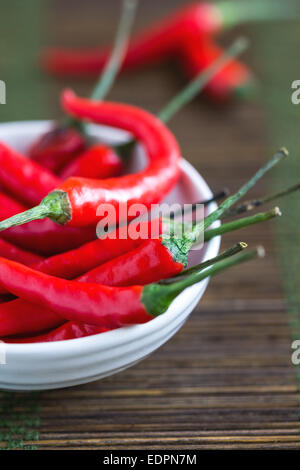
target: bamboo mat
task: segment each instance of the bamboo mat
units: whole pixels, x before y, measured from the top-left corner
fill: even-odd
[[[26,445],[41,449],[271,449],[300,448],[299,422],[299,400],[295,370],[291,363],[291,334],[274,237],[273,222],[225,236],[221,245],[225,248],[242,239],[252,246],[262,242],[268,253],[264,260],[239,267],[219,276],[211,282],[203,299],[186,324],[174,338],[143,362],[115,376],[89,384],[69,389],[40,393],[38,434],[26,438]],[[271,154],[267,141],[266,115],[260,103],[241,103],[222,109],[211,106],[198,98],[172,121],[171,126],[178,138],[184,155],[201,173],[214,191],[226,186],[235,191]],[[112,36],[116,23],[117,5],[95,1],[75,2],[71,12],[66,3],[57,1],[47,3],[48,43],[93,44],[98,37],[100,42]],[[174,66],[164,66],[120,78],[109,98],[142,105],[155,113],[185,82]],[[141,25],[184,2],[172,0],[146,2],[142,0],[137,24]],[[63,82],[56,81],[49,84],[48,106],[44,109],[53,116],[58,115],[58,108],[55,104],[56,95]],[[27,394],[19,394],[14,397],[13,411],[28,413]],[[271,180],[265,179],[251,193],[255,197],[270,189]],[[90,83],[71,82],[79,92],[87,93]],[[254,64],[251,54],[247,59],[249,63]]]

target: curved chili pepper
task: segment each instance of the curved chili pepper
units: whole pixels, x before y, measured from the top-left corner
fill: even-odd
[[[57,222],[71,226],[80,227],[93,224],[98,221],[97,210],[102,203],[109,204],[116,209],[117,221],[123,221],[118,219],[120,205],[127,201],[127,210],[136,203],[148,208],[153,204],[160,202],[174,186],[180,174],[179,162],[180,158],[180,151],[175,138],[162,122],[148,112],[129,105],[104,102],[95,102],[85,99],[76,97],[72,91],[66,91],[63,95],[63,105],[67,111],[79,118],[95,120],[95,122],[119,127],[130,132],[143,143],[150,161],[146,169],[136,174],[103,180],[97,180],[75,177],[69,178],[54,191],[44,198],[40,205],[5,222],[0,222],[0,229],[7,228],[34,220],[48,217]]]
[[[103,179],[120,176],[124,169],[124,164],[121,158],[117,155],[113,149],[102,144],[94,144],[69,163],[60,173],[60,177],[64,180],[72,176],[78,176],[88,178],[94,178]]]
[[[102,202],[111,204],[118,209],[120,201],[127,201],[128,207],[136,203],[143,204],[148,208],[153,204],[160,202],[176,183],[180,173],[179,166],[180,152],[175,138],[165,126],[155,117],[143,110],[128,105],[109,103],[99,103],[77,97],[70,91],[66,91],[63,95],[63,105],[66,111],[74,115],[78,118],[89,119],[95,122],[119,127],[132,133],[136,139],[142,142],[147,152],[150,163],[146,169],[134,175],[128,175],[115,179],[101,181],[77,178],[70,178],[58,188],[67,194],[72,219],[66,223],[70,225],[80,226],[97,222],[96,210]]]
[[[227,100],[234,95],[245,93],[250,90],[253,79],[252,75],[248,68],[243,64],[237,61],[232,61],[216,74],[206,86],[206,92],[212,97],[218,101],[222,102]],[[214,62],[217,58],[221,56],[223,52],[221,48],[216,45],[208,38],[198,39],[188,35],[182,43],[180,58],[189,77],[197,76],[200,72]]]
[[[67,281],[35,271],[18,263],[0,258],[0,284],[5,287],[12,293],[21,297],[25,300],[30,300],[45,308],[50,309],[72,321],[79,321],[108,328],[114,328],[130,324],[144,323],[165,312],[176,297],[186,288],[239,262],[253,258],[257,254],[255,250],[219,262],[205,270],[188,275],[185,279],[169,284],[160,284],[156,283],[145,286],[117,287],[110,287],[97,284],[82,283],[74,281]]]
[[[106,328],[93,325],[89,325],[84,323],[79,322],[75,322],[69,321],[55,329],[46,333],[37,336],[22,338],[14,338],[4,339],[4,343],[31,343],[50,342],[67,340],[80,338],[106,332],[111,330]]]
[[[60,182],[60,180],[51,173],[36,163],[27,158],[16,151],[10,148],[2,142],[0,142],[0,182],[4,187],[18,198],[28,204],[37,204],[50,191],[57,187]]]

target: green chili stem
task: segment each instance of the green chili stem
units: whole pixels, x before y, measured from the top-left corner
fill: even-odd
[[[228,210],[221,218],[222,219],[235,216],[252,210],[265,204],[273,201],[293,193],[300,189],[300,183],[298,183],[286,189],[258,199],[250,200],[246,201],[238,206]]]
[[[247,244],[243,242],[239,242],[233,246],[223,252],[219,255],[204,262],[198,264],[190,268],[185,270],[173,277],[160,281],[159,284],[169,284],[177,281],[182,278],[211,266],[211,265],[230,257],[238,253],[247,247]]]
[[[288,156],[288,151],[284,148],[283,148],[275,154],[267,163],[267,164],[260,168],[254,176],[234,194],[223,201],[217,209],[204,219],[204,230],[206,230],[211,224],[217,220],[232,206],[250,190],[262,176],[272,168],[280,161],[284,158]]]
[[[49,209],[43,205],[39,205],[39,206],[33,208],[11,217],[0,223],[1,226],[0,231],[5,230],[9,228],[27,223],[32,221],[35,220],[43,219],[49,216]]]
[[[202,91],[215,75],[229,63],[232,59],[237,57],[243,53],[248,47],[248,41],[245,37],[240,37],[217,59],[209,66],[204,71],[199,74],[177,95],[157,114],[160,120],[166,123],[184,106],[191,101],[192,101],[197,94]]]
[[[269,220],[273,218],[281,215],[280,208],[276,207],[273,209],[264,213],[259,213],[252,216],[239,219],[222,225],[216,228],[210,229],[203,232],[203,222],[198,223],[193,226],[190,224],[183,224],[179,222],[170,221],[163,219],[165,225],[168,229],[168,232],[163,231],[162,238],[162,242],[166,247],[176,261],[181,263],[185,266],[187,265],[189,253],[193,245],[199,241],[200,236],[203,236],[204,241],[206,242],[217,236],[234,231]]]
[[[91,95],[91,99],[100,100],[108,93],[116,77],[119,72],[123,62],[128,46],[131,29],[134,21],[137,4],[137,0],[123,0],[122,12],[116,36],[111,55],[95,88]]]
[[[206,278],[217,274],[223,270],[254,258],[258,256],[263,257],[265,252],[261,246],[256,249],[250,250],[236,255],[228,259],[223,260],[215,264],[211,267],[203,272],[202,268],[199,272],[194,273],[183,280],[179,281],[170,286],[174,292],[180,293],[186,288],[199,282]]]
[[[122,11],[112,51],[108,61],[90,97],[92,100],[102,100],[107,94],[111,88],[121,68],[128,46],[131,31],[137,6],[137,0],[123,0],[122,5]],[[68,122],[71,126],[76,127],[87,136],[87,126],[78,119],[71,118]]]
[[[266,221],[278,216],[281,216],[281,213],[278,207],[271,210],[264,213],[259,213],[252,216],[242,218],[222,225],[216,228],[206,230],[204,233],[204,240],[207,241],[211,240],[213,237],[238,230],[252,225]]]
[[[148,313],[154,316],[158,316],[166,311],[174,299],[185,289],[209,277],[216,275],[229,268],[252,259],[258,256],[260,257],[264,256],[264,250],[262,246],[255,249],[243,252],[229,258],[218,262],[203,271],[203,269],[186,277],[182,280],[166,285],[157,283],[144,286],[141,298],[141,300],[145,307]]]
[[[21,213],[15,215],[5,220],[0,222],[0,231],[2,231],[12,227],[21,225],[36,220],[43,219],[48,217],[60,224],[65,224],[71,217],[68,197],[65,192],[58,190],[54,190],[43,199],[39,205]]]
[[[295,1],[285,0],[283,2],[278,0],[257,0],[231,1],[225,0],[217,4],[217,8],[221,13],[224,26],[230,28],[241,23],[248,22],[283,20],[294,19],[299,11]]]

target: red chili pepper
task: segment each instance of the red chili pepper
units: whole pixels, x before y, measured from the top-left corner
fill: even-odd
[[[60,177],[64,180],[72,176],[79,176],[87,178],[93,178],[104,179],[112,177],[120,176],[124,168],[123,160],[109,147],[102,144],[94,144],[69,163],[60,173]]]
[[[30,158],[38,162],[46,168],[54,172],[58,171],[84,149],[86,144],[84,136],[78,130],[71,127],[63,126],[57,126],[40,137],[30,148],[28,153]]]
[[[215,99],[221,102],[225,101],[232,97],[234,94],[238,95],[250,89],[250,85],[253,81],[252,75],[248,68],[243,64],[237,61],[232,61],[216,74],[206,86],[206,92]],[[212,42],[209,38],[198,39],[192,36],[187,36],[183,43],[180,56],[189,77],[197,76],[200,72],[213,63],[216,59],[222,55],[223,50]]]
[[[97,284],[82,283],[74,281],[67,281],[35,271],[18,263],[0,258],[0,283],[14,294],[21,296],[24,300],[31,301],[46,309],[50,308],[57,313],[73,321],[78,321],[107,328],[113,328],[130,324],[144,323],[165,312],[173,300],[186,288],[239,262],[253,258],[258,252],[250,252],[242,256],[241,254],[229,259],[224,260],[217,263],[208,269],[188,275],[185,279],[169,284],[152,284],[145,286],[117,287],[110,287]]]
[[[143,204],[145,208],[149,208],[153,204],[160,202],[174,186],[180,174],[179,162],[180,158],[180,152],[175,138],[162,122],[144,110],[129,105],[103,102],[95,102],[85,99],[76,97],[71,91],[66,91],[63,96],[63,104],[67,112],[71,113],[79,118],[94,120],[95,122],[109,125],[129,131],[142,142],[148,154],[149,164],[146,169],[136,174],[103,180],[96,180],[76,177],[70,178],[51,193],[36,207],[5,222],[0,222],[0,230],[41,218],[48,217],[59,223],[80,227],[97,223],[97,210],[102,203],[109,204],[115,207],[118,218],[120,205],[127,201],[128,210],[134,203]]]
[[[4,343],[31,343],[50,342],[67,340],[80,338],[106,332],[111,330],[106,328],[93,325],[89,325],[84,323],[78,322],[73,322],[69,321],[55,329],[46,333],[37,336],[22,338],[14,338],[4,339]]]
[[[141,238],[133,239],[127,231],[132,230],[133,223],[136,227],[136,231],[140,230],[150,234],[153,221],[146,221],[135,224],[134,222],[129,226],[116,230],[115,234],[111,234],[115,238],[100,238],[83,245],[76,249],[65,252],[49,258],[45,259],[34,265],[34,269],[44,273],[71,280],[76,278],[101,265],[124,254],[133,250],[145,241]],[[161,234],[162,226],[158,220],[157,227],[157,236]],[[122,238],[120,238],[120,230],[122,230]]]
[[[1,258],[0,281],[1,285],[28,302],[32,302],[41,307],[51,310],[66,319],[102,326],[110,328],[132,323],[142,323],[152,319],[140,301],[143,287],[139,286],[127,288],[118,288],[82,283],[75,281],[68,281],[41,273],[18,263]]]
[[[2,142],[0,142],[0,182],[4,187],[18,198],[28,204],[37,204],[50,191],[59,185],[60,180],[51,173],[39,165],[9,147]]]
[[[111,286],[128,286],[137,284],[144,285],[174,276],[180,272],[187,265],[187,251],[185,260],[181,252],[164,245],[162,239],[151,239],[145,241],[138,247],[132,251],[126,253],[102,265],[97,267],[80,277],[80,282],[95,283]]]
[[[126,70],[139,66],[147,65],[170,58],[176,55],[182,39],[188,32],[197,33],[202,37],[204,35],[217,33],[222,27],[222,15],[220,10],[217,5],[206,3],[197,3],[182,8],[163,20],[152,25],[146,30],[131,41],[123,62],[123,69]],[[42,58],[43,67],[48,71],[57,75],[91,75],[98,74],[103,68],[109,55],[109,48],[93,48],[95,49],[75,50],[51,49],[45,52]]]
[[[28,251],[23,250],[12,244],[4,240],[0,239],[0,256],[6,258],[10,260],[17,261],[25,265],[32,266],[38,263],[42,262],[43,258],[39,256]]]

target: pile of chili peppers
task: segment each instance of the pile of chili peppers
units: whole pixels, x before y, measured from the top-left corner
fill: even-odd
[[[223,200],[219,207],[198,223],[181,224],[176,217],[166,218],[159,216],[154,220],[132,220],[129,225],[123,225],[134,218],[131,209],[137,203],[147,212],[153,204],[160,203],[176,184],[180,175],[180,150],[175,137],[165,124],[181,106],[190,100],[220,74],[245,47],[243,41],[237,42],[211,65],[195,77],[184,91],[159,113],[157,117],[142,109],[130,105],[102,101],[125,58],[124,65],[134,63],[133,57],[139,57],[139,40],[130,46],[126,55],[126,44],[133,17],[134,0],[124,0],[123,12],[114,49],[91,99],[81,98],[68,89],[62,93],[62,106],[68,117],[62,125],[57,125],[33,143],[26,156],[0,142],[0,337],[4,342],[23,343],[68,340],[101,333],[127,325],[144,323],[165,312],[173,301],[184,289],[237,264],[263,254],[262,248],[246,250],[247,244],[239,242],[215,258],[187,269],[189,253],[202,233],[206,242],[217,236],[271,219],[282,214],[278,208],[240,218],[235,217],[299,189],[298,184],[279,193],[256,200],[238,203],[263,175],[287,156],[287,150],[281,149],[237,192]],[[192,33],[195,28],[195,9],[207,18],[207,25],[199,25],[202,34],[211,33],[221,26],[212,15],[217,7],[203,5],[190,7],[175,15],[169,23],[156,29],[157,44],[166,41],[160,50],[163,54],[187,29]],[[92,137],[86,124],[90,121],[128,131],[133,139],[127,143],[110,147]],[[128,159],[136,142],[141,143],[148,157],[148,166],[137,174],[124,174],[124,159]],[[108,204],[115,209],[118,227],[104,238],[96,238],[96,226],[104,220],[101,209]],[[155,56],[156,46],[149,44],[149,34],[142,40],[149,55]],[[152,233],[147,239],[129,236],[133,227],[138,232]],[[213,229],[212,224],[218,220],[226,221]],[[120,211],[120,206],[126,202],[126,210]],[[202,201],[206,206],[217,197],[209,201]]]

